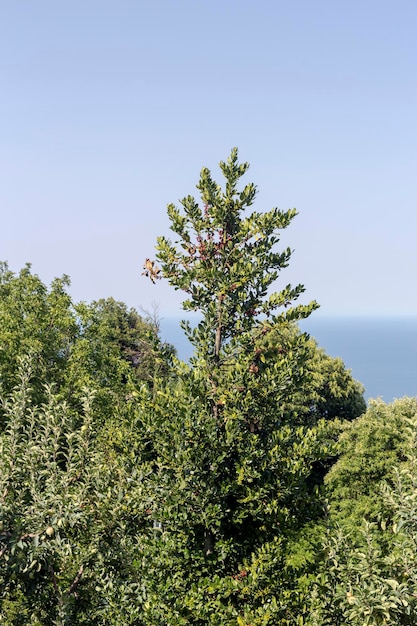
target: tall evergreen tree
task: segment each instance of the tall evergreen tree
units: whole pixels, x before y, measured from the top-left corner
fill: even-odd
[[[276,251],[280,231],[288,227],[295,216],[296,210],[246,213],[256,197],[256,186],[248,183],[241,191],[237,187],[249,164],[239,164],[237,149],[233,149],[227,162],[219,163],[226,182],[224,190],[214,181],[209,170],[204,167],[197,187],[201,195],[201,205],[191,195],[182,200],[182,211],[170,204],[167,209],[176,241],[160,236],[157,246],[157,263],[147,260],[144,269],[154,282],[161,276],[186,293],[183,309],[200,313],[201,320],[195,329],[184,322],[186,332],[195,349],[190,366],[180,365],[178,379],[168,388],[161,388],[144,416],[149,444],[149,458],[155,473],[150,481],[147,508],[153,529],[144,541],[143,563],[147,570],[145,619],[148,624],[278,624],[294,623],[289,606],[293,601],[296,573],[288,558],[288,537],[315,514],[313,499],[306,497],[305,481],[312,461],[322,454],[323,427],[293,427],[286,411],[280,411],[280,404],[302,382],[307,339],[304,334],[291,332],[294,321],[306,317],[317,307],[316,303],[294,305],[305,287],[286,285],[279,293],[269,291],[289,262],[292,250]]]

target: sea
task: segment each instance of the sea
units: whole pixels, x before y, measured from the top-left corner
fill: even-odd
[[[355,379],[361,382],[365,389],[365,399],[380,398],[388,403],[405,396],[413,397],[417,396],[417,317],[327,317],[314,315],[300,323],[301,331],[309,333],[330,356],[340,357]],[[180,326],[180,317],[161,319],[161,338],[174,345],[181,360],[188,361],[192,353],[192,347],[185,336]]]

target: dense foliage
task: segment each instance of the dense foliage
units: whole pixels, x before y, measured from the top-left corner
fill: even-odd
[[[55,279],[49,288],[26,266],[16,275],[3,263],[0,270],[0,623],[9,626],[119,625],[144,626],[216,625],[245,626],[353,626],[416,623],[417,562],[415,450],[417,402],[406,398],[389,405],[375,400],[366,407],[361,386],[339,360],[330,357],[296,325],[318,305],[299,303],[305,288],[301,285],[274,290],[291,257],[291,249],[278,250],[281,231],[291,225],[296,210],[252,211],[257,189],[253,184],[238,187],[248,168],[233,150],[228,160],[219,164],[225,183],[222,188],[204,167],[197,188],[202,200],[186,196],[179,207],[168,205],[174,239],[158,238],[156,261],[146,259],[144,271],[155,283],[162,277],[184,293],[184,309],[200,313],[198,326],[183,325],[195,351],[188,364],[176,360],[174,348],[160,341],[158,322],[110,298],[90,303],[73,303],[68,292],[69,278]]]
[[[200,312],[201,320],[197,327],[183,326],[195,349],[190,367],[180,368],[174,386],[155,400],[148,412],[150,440],[153,449],[155,469],[149,497],[161,531],[150,539],[143,556],[150,574],[145,623],[200,624],[240,624],[293,623],[298,608],[297,571],[291,564],[291,541],[321,513],[319,499],[308,483],[315,462],[325,461],[331,452],[333,431],[319,413],[323,378],[312,390],[304,417],[300,404],[311,348],[307,336],[295,331],[293,322],[310,314],[316,304],[294,304],[305,288],[287,285],[278,293],[269,290],[289,262],[291,250],[276,251],[280,231],[290,225],[296,211],[247,212],[257,193],[252,183],[239,190],[237,185],[249,166],[238,162],[236,149],[227,161],[219,164],[226,183],[224,191],[212,178],[210,171],[203,168],[198,186],[202,205],[189,195],[181,201],[182,211],[169,204],[168,211],[176,241],[159,238],[157,258],[162,268],[147,264],[153,278],[164,276],[176,288],[185,292],[184,309]]]
[[[130,500],[129,485],[132,481],[121,464],[108,462],[96,439],[93,418],[94,397],[90,394],[83,397],[83,408],[75,414],[49,387],[45,390],[46,402],[42,405],[34,404],[30,385],[32,370],[30,360],[22,360],[19,384],[3,404],[8,424],[0,439],[1,547],[0,573],[3,601],[1,611],[2,623],[23,624],[48,624],[97,623],[88,617],[111,613],[113,600],[111,592],[115,582],[118,586],[117,595],[123,594],[129,580],[134,550],[133,532],[137,525],[134,507],[128,507]]]
[[[315,605],[311,612],[314,617],[312,624],[323,625],[373,626],[391,624],[412,626],[417,620],[417,486],[416,477],[417,399],[403,398],[387,406],[381,401],[374,401],[364,415],[348,427],[341,440],[341,456],[326,478],[330,488],[329,524],[324,544],[326,557],[320,566],[313,595]]]
[[[90,303],[73,304],[67,289],[69,285],[69,277],[54,280],[49,289],[28,265],[16,276],[4,262],[0,267],[0,377],[2,392],[8,395],[19,381],[19,363],[22,356],[31,355],[32,372],[31,387],[34,400],[40,403],[45,400],[45,383],[54,386],[55,391],[75,408],[79,408],[84,386],[95,390],[95,409],[101,411],[103,419],[112,415],[115,409],[125,404],[125,400],[143,381],[151,385],[154,378],[167,374],[172,360],[173,348],[160,342],[157,321],[141,318],[136,311],[111,298]]]

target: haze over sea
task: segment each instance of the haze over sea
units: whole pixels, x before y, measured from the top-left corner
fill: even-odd
[[[361,382],[365,388],[365,399],[381,397],[385,402],[390,402],[394,399],[405,396],[417,396],[417,317],[327,317],[315,315],[300,324],[302,330],[308,332],[329,355],[342,358],[347,368],[352,370],[353,377]],[[180,359],[187,360],[191,355],[192,349],[179,324],[180,318],[165,318],[161,322],[161,337],[176,347]]]

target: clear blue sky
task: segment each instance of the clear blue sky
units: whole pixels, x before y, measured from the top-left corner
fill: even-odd
[[[140,275],[144,257],[152,257],[157,234],[169,234],[166,205],[195,191],[201,166],[208,166],[218,175],[217,162],[227,157],[232,146],[238,145],[241,159],[252,163],[247,179],[259,185],[257,210],[296,207],[300,213],[282,239],[295,250],[291,267],[282,274],[282,284],[301,282],[307,287],[306,299],[318,299],[325,314],[417,314],[416,266],[417,66],[417,3],[413,0],[303,0],[291,2],[276,0],[70,0],[16,0],[0,3],[0,256],[16,272],[28,261],[45,282],[65,273],[71,276],[74,300],[112,296],[138,308],[159,301],[161,315],[179,314],[180,295],[160,283],[154,286]]]

